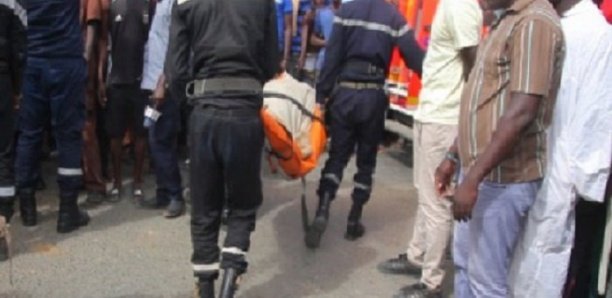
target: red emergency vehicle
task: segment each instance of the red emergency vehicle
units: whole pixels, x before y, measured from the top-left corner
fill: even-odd
[[[397,49],[394,52],[387,82],[387,91],[389,95],[390,103],[388,118],[408,126],[412,126],[412,117],[418,103],[418,97],[421,86],[419,77],[406,68],[405,64]],[[416,38],[423,48],[427,47],[429,40],[431,26],[436,9],[439,0],[400,0],[398,3],[398,8],[405,17],[408,24],[415,29]]]

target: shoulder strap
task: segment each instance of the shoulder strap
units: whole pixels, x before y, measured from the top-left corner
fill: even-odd
[[[323,123],[323,119],[315,115],[310,111],[303,106],[299,101],[292,97],[288,96],[284,94],[273,92],[264,92],[263,94],[264,98],[278,98],[288,100],[298,108],[302,113],[316,121]]]

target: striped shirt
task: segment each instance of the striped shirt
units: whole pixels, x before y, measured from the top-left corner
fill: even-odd
[[[542,178],[546,167],[546,142],[545,129],[550,123],[554,103],[559,86],[564,53],[564,43],[559,18],[549,2],[545,0],[517,0],[493,25],[489,35],[480,46],[475,66],[463,91],[460,110],[458,143],[463,170],[467,171],[485,150],[491,141],[500,119],[512,98],[511,93],[521,93],[541,96],[542,100],[536,118],[522,133],[514,149],[490,174],[486,179],[494,182],[503,183],[525,182]]]

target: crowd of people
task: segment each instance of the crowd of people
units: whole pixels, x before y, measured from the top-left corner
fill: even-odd
[[[283,72],[316,88],[316,108],[324,112],[331,143],[317,191],[319,201],[315,217],[304,236],[306,247],[319,248],[347,162],[355,155],[357,168],[345,236],[351,242],[365,236],[364,208],[372,193],[377,154],[383,132],[388,99],[384,87],[394,47],[398,49],[408,68],[421,77],[423,85],[414,117],[414,181],[418,194],[418,207],[407,251],[378,265],[383,273],[417,275],[420,282],[401,288],[395,297],[441,297],[447,251],[452,248],[455,276],[454,297],[596,297],[605,292],[612,231],[605,228],[612,211],[608,202],[612,191],[612,32],[609,0],[439,0],[426,50],[391,0],[79,0],[0,0],[0,224],[12,220],[17,199],[23,226],[37,226],[36,192],[41,180],[40,159],[44,135],[52,136],[58,153],[59,212],[56,231],[66,234],[88,224],[91,218],[78,204],[79,191],[86,189],[88,203],[119,202],[125,195],[122,166],[127,144],[134,158],[132,198],[145,208],[164,209],[167,219],[184,215],[186,207],[179,167],[179,145],[187,144],[190,160],[192,261],[199,297],[215,297],[215,281],[224,269],[221,297],[233,297],[239,277],[247,271],[247,255],[258,209],[262,202],[261,161],[265,137],[260,115],[263,85]],[[155,196],[147,198],[142,185],[147,154],[153,166],[157,185]],[[224,213],[228,229],[223,248],[218,247],[219,230]],[[0,241],[0,258],[7,259],[7,242]],[[0,227],[0,239],[6,232],[6,226]]]

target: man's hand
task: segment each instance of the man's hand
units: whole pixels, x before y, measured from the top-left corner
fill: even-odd
[[[453,176],[456,170],[456,166],[454,162],[450,160],[445,158],[436,169],[435,174],[435,186],[438,196],[442,196],[448,192],[451,182]]]
[[[15,94],[13,98],[13,108],[16,112],[17,111],[19,110],[22,97],[22,94]]]
[[[106,107],[107,101],[106,89],[105,84],[101,83],[98,92],[98,100],[101,107],[104,108]]]
[[[477,180],[466,177],[459,186],[455,192],[453,200],[453,213],[455,220],[460,221],[467,221],[471,219],[472,213],[473,208],[477,200],[479,182]]]
[[[165,100],[166,96],[166,88],[162,85],[158,84],[150,97],[150,98],[153,102],[154,106],[157,108],[162,105]]]

